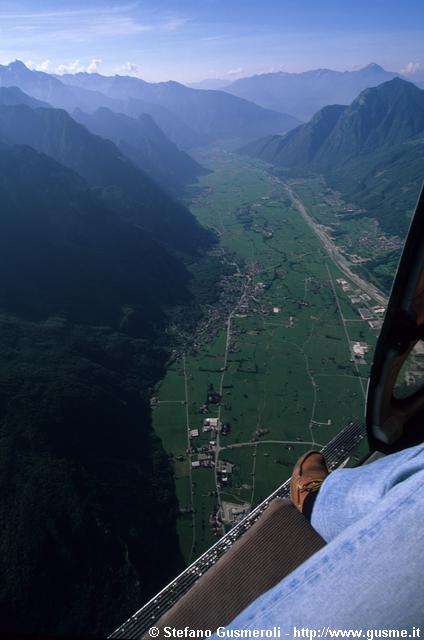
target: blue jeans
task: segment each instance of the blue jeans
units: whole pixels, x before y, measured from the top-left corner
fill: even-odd
[[[281,637],[301,637],[296,630],[308,628],[316,631],[315,637],[331,637],[327,629],[363,630],[364,638],[368,630],[407,629],[411,637],[420,637],[410,628],[424,626],[424,444],[386,457],[368,465],[352,469],[335,470],[324,482],[315,502],[312,514],[312,524],[328,544],[275,586],[247,607],[226,629],[270,630],[275,626],[281,628]]]

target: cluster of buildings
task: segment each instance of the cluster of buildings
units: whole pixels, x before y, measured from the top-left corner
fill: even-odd
[[[222,425],[221,421],[217,418],[206,418],[203,422],[203,426],[202,431],[205,432],[213,431],[216,432],[220,432],[222,429]]]
[[[210,468],[214,466],[213,455],[209,451],[205,453],[198,453],[197,460],[192,460],[191,465],[192,469],[201,468]]]
[[[349,296],[349,299],[353,305],[362,305],[357,310],[361,318],[365,321],[367,321],[370,328],[380,330],[383,322],[383,317],[385,313],[385,307],[380,305],[370,307],[371,298],[368,294],[360,292],[358,289],[353,295]]]
[[[382,231],[377,220],[372,220],[368,219],[366,224],[357,229],[357,232],[351,233],[349,237],[345,238],[345,245],[341,248],[347,255],[351,262],[357,264],[368,262],[370,260],[369,256],[377,257],[382,256],[388,252],[399,251],[402,247],[402,240],[398,236],[388,235]],[[342,213],[339,217],[351,216],[352,214],[359,213],[364,210],[344,207]],[[355,252],[359,251],[359,255]]]
[[[350,301],[353,305],[357,305],[357,311],[362,320],[367,322],[371,329],[380,329],[382,325],[385,312],[385,307],[380,305],[374,306],[370,306],[372,299],[368,294],[363,292],[358,288],[348,296]],[[369,351],[370,347],[366,342],[354,341],[350,345],[353,360],[358,364],[366,364],[365,356]],[[343,292],[349,292],[351,289],[351,284],[341,277],[336,280]]]
[[[216,450],[216,441],[215,437],[217,433],[222,433],[224,436],[228,431],[228,426],[223,424],[217,417],[208,417],[203,420],[202,427],[202,432],[210,434],[210,439],[208,443],[197,447],[193,445],[193,440],[200,436],[200,429],[196,428],[189,431],[190,442],[190,446],[186,452],[190,454],[197,454],[197,459],[191,462],[192,469],[201,468],[209,468],[215,465],[214,459]],[[229,472],[232,473],[232,466]],[[216,470],[220,473],[220,469]]]
[[[224,524],[233,526],[243,519],[250,511],[251,507],[250,503],[238,504],[225,501],[222,502],[221,517],[222,521]]]
[[[192,460],[191,465],[192,469],[209,468],[215,467],[215,462],[213,454],[206,446],[195,450],[197,453],[197,460]],[[234,464],[228,461],[222,460],[218,460],[216,466],[216,470],[219,486],[227,486],[231,484],[232,476],[234,468]]]
[[[220,484],[224,486],[230,484],[234,466],[232,462],[222,460],[218,460],[217,463],[216,469]]]
[[[350,300],[353,305],[368,303],[372,300],[368,294],[363,293],[362,294],[360,290],[357,290],[353,295],[349,296],[349,300]]]
[[[375,318],[380,318],[384,315],[385,311],[385,307],[381,306],[358,308],[358,312],[363,320],[369,320]]]
[[[216,441],[216,434],[220,433],[224,435],[228,432],[228,425],[223,424],[219,418],[215,417],[207,417],[203,419],[202,428],[202,433],[208,433],[210,438],[209,442],[197,447],[193,445],[193,440],[200,436],[200,429],[191,429],[189,433],[190,439],[190,446],[187,451],[188,454],[197,454],[197,458],[191,461],[191,465],[192,469],[209,468],[215,467]],[[216,471],[219,482],[223,486],[231,484],[231,480],[234,466],[232,462],[221,460],[217,460]]]
[[[196,353],[203,345],[211,342],[220,332],[226,319],[234,307],[235,301],[239,299],[242,293],[246,278],[250,279],[250,275],[239,271],[229,275],[225,275],[221,278],[218,286],[220,291],[218,303],[212,305],[208,305],[208,310],[203,319],[198,325],[194,336],[184,332],[176,325],[171,327],[179,346],[178,348],[173,350],[172,356],[174,360],[178,360],[182,356],[184,352]],[[226,266],[235,267],[231,259],[222,254],[220,254],[220,263]]]
[[[350,284],[345,280],[341,278],[339,278],[335,280],[340,286],[343,292],[346,292],[350,290],[351,288]]]
[[[366,364],[365,357],[366,353],[368,353],[370,348],[366,342],[355,341],[351,343],[351,349],[352,355],[355,361],[360,364]]]
[[[376,306],[372,307],[364,307],[358,308],[358,312],[362,319],[368,322],[370,328],[375,329],[381,329],[383,322],[383,318],[385,311],[385,307],[381,306]]]
[[[225,436],[228,431],[228,426],[223,424],[218,418],[204,418],[202,426],[202,432],[205,433],[211,432],[212,434],[221,433]],[[199,437],[200,433],[200,429],[191,429],[189,433],[190,439],[194,438]],[[215,441],[212,443],[215,444]]]

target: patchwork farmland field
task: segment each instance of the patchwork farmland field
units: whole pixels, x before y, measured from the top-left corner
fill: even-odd
[[[159,389],[153,411],[154,428],[174,462],[176,490],[181,513],[178,522],[181,549],[187,563],[196,558],[251,506],[256,505],[290,476],[293,463],[306,450],[324,445],[351,419],[363,415],[366,383],[377,333],[359,315],[357,307],[372,309],[377,302],[341,271],[313,229],[299,212],[284,183],[269,174],[262,163],[234,155],[217,153],[198,158],[213,171],[202,178],[193,190],[190,208],[203,225],[214,229],[219,235],[222,254],[237,267],[233,277],[240,280],[238,294],[227,304],[229,311],[222,323],[195,348],[190,348],[173,363]],[[361,360],[352,356],[352,341],[367,345],[369,349]],[[203,430],[204,420],[217,417],[223,430]],[[356,296],[362,301],[358,304],[349,299]]]

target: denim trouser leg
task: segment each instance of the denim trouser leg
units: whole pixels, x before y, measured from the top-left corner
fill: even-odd
[[[424,443],[378,460],[370,464],[352,469],[343,469],[337,470],[330,474],[323,484],[315,501],[312,514],[311,524],[327,542],[331,540],[346,528],[363,517],[378,505],[386,494],[396,485],[424,468]]]
[[[424,445],[399,453],[358,469],[336,471],[324,484],[313,510],[313,522],[330,541],[328,545],[309,559],[272,589],[259,598],[236,618],[229,627],[235,629],[270,629],[275,625],[281,627],[281,637],[292,637],[294,628],[307,628],[324,631],[328,625],[331,629],[404,629],[424,625]]]

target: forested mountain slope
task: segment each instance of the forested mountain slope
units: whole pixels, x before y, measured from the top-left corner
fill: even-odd
[[[176,507],[171,466],[151,428],[147,389],[159,379],[166,357],[166,313],[177,305],[190,303],[189,275],[182,263],[143,231],[124,221],[99,198],[77,174],[27,146],[0,146],[0,263],[2,274],[0,285],[0,488],[3,498],[0,509],[0,536],[2,580],[0,591],[0,632],[67,635],[92,633],[103,636],[179,570],[180,564],[175,528]]]
[[[0,106],[0,140],[6,143],[25,144],[45,153],[67,167],[75,171],[93,187],[97,187],[106,204],[120,211],[122,217],[150,232],[158,239],[179,250],[194,252],[199,247],[208,242],[210,235],[201,228],[188,210],[156,185],[150,178],[125,156],[113,143],[91,133],[83,126],[74,121],[65,110],[42,108],[32,109],[24,104],[11,106]]]
[[[244,148],[242,152],[264,159],[292,173],[312,172],[324,174],[329,184],[340,190],[345,196],[365,208],[365,214],[377,218],[384,231],[402,236],[406,233],[411,212],[415,204],[418,189],[424,176],[424,92],[411,83],[396,78],[388,82],[362,92],[350,106],[333,106],[322,109],[308,123],[297,128],[284,136],[271,136],[254,142]]]

